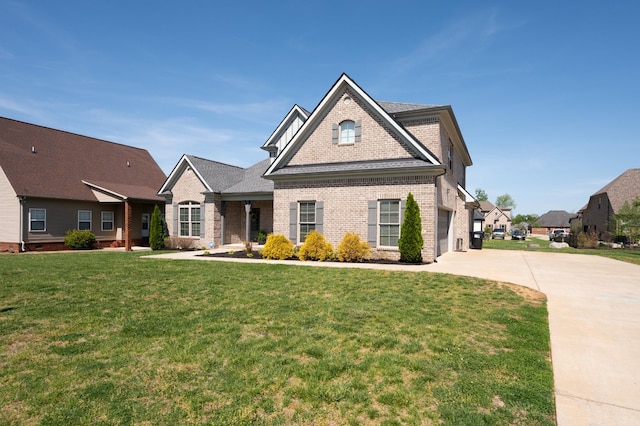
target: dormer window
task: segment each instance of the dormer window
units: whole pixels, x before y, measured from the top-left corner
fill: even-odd
[[[343,144],[355,143],[355,121],[347,120],[340,123],[340,143]]]

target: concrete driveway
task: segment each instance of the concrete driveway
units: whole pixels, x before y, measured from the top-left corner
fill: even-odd
[[[513,283],[539,290],[547,295],[558,425],[597,425],[640,426],[640,266],[591,255],[494,250],[485,249],[448,253],[439,258],[437,263],[419,266],[380,265],[306,262],[281,262],[299,265],[318,266],[353,267],[451,273]],[[195,257],[198,251],[165,255],[149,256],[213,260],[213,258]]]
[[[597,256],[554,253],[492,250],[487,249],[462,253],[450,253],[439,258],[438,263],[426,266],[425,270],[471,276],[509,282],[539,290],[547,294],[558,425],[640,425],[640,266],[625,263]]]

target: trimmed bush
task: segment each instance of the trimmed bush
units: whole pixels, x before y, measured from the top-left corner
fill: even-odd
[[[370,248],[367,242],[361,240],[359,235],[353,232],[347,232],[338,246],[337,253],[338,260],[342,262],[361,262],[370,258]]]
[[[298,258],[302,261],[309,260],[324,261],[333,258],[333,246],[327,242],[324,236],[316,230],[312,230],[307,236],[304,243],[300,248],[298,254]]]
[[[164,246],[164,242],[166,235],[165,235],[161,212],[157,204],[155,207],[153,213],[151,217],[150,226],[149,243],[151,250],[161,250]]]
[[[71,230],[66,232],[66,235],[64,241],[64,245],[72,249],[80,249],[85,250],[93,248],[96,241],[96,237],[91,231],[87,230]]]
[[[293,243],[282,234],[269,234],[261,253],[263,259],[270,259],[283,260],[292,258],[294,254],[294,248]]]
[[[400,261],[408,263],[422,263],[422,258],[421,251],[423,247],[424,243],[422,235],[421,219],[420,214],[419,207],[412,194],[413,193],[409,193],[407,199],[404,220],[402,224],[400,238],[398,242],[400,254]]]

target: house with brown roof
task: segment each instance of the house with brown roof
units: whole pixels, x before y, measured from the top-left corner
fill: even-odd
[[[62,249],[66,231],[75,229],[92,231],[101,246],[123,246],[129,249],[134,245],[148,242],[150,218],[155,204],[164,207],[164,198],[157,195],[157,190],[167,178],[155,161],[146,150],[14,120],[0,117],[0,238],[0,251],[49,250]]]
[[[473,221],[473,209],[478,203],[466,190],[466,168],[472,164],[467,147],[451,107],[447,105],[426,105],[376,101],[344,73],[331,87],[312,112],[295,105],[263,145],[270,158],[246,169],[186,155],[182,157],[159,192],[167,198],[166,220],[172,236],[192,239],[194,247],[251,241],[258,229],[285,235],[296,245],[302,244],[310,231],[318,230],[336,247],[347,232],[355,232],[371,246],[375,257],[399,258],[398,243],[407,195],[412,193],[420,208],[424,243],[422,254],[424,262],[433,262],[441,253],[468,248]]]
[[[505,208],[504,209],[496,206],[492,203],[488,201],[479,201],[479,209],[484,217],[484,222],[485,226],[492,230],[498,229],[502,229],[507,233],[511,228],[511,209]]]
[[[578,219],[584,232],[595,232],[602,239],[607,240],[615,231],[615,226],[614,215],[617,214],[625,202],[632,203],[636,198],[640,197],[640,169],[628,169],[623,173],[602,188],[591,195],[588,202],[578,213]]]
[[[531,229],[531,234],[542,235],[549,235],[556,229],[561,229],[567,232],[571,232],[571,227],[570,220],[576,216],[575,213],[570,213],[563,210],[551,210],[536,219],[535,224],[536,226]]]

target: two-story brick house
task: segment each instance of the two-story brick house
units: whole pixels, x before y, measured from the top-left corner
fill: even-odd
[[[183,157],[160,190],[168,199],[167,222],[173,235],[194,238],[196,245],[205,245],[210,241],[226,244],[250,239],[258,221],[265,231],[283,234],[300,245],[311,230],[317,229],[336,247],[347,232],[356,232],[371,245],[376,257],[399,258],[398,244],[404,207],[408,194],[412,193],[420,208],[424,242],[423,259],[429,263],[445,252],[469,247],[469,233],[472,228],[475,200],[466,190],[466,169],[472,162],[451,106],[407,104],[375,101],[347,75],[343,73],[311,113],[295,105],[262,147],[270,153],[271,161],[260,163],[246,170],[205,160],[196,165],[190,156]],[[204,225],[197,225],[197,234],[189,231],[189,208],[198,208],[196,216]],[[262,166],[263,176],[255,174]],[[188,179],[192,179],[192,184],[182,184]]]

